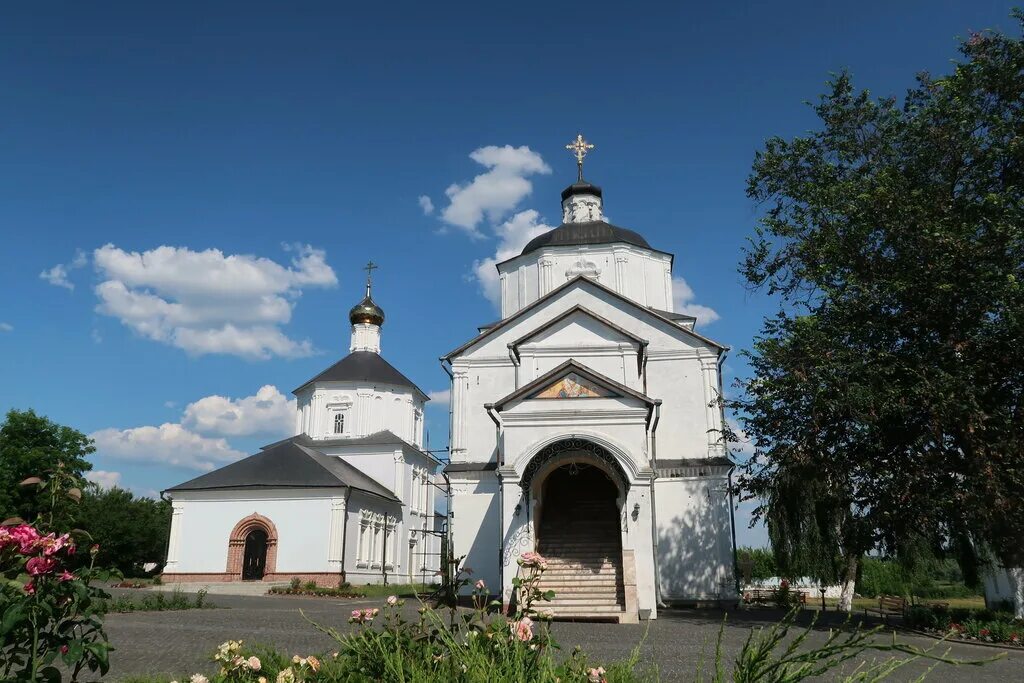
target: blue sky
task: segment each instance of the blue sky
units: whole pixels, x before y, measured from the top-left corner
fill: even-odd
[[[816,124],[804,101],[818,97],[830,72],[848,67],[859,85],[879,95],[902,94],[920,69],[942,74],[956,56],[956,36],[988,27],[1014,31],[1007,2],[748,3],[385,3],[137,3],[6,5],[0,9],[0,250],[0,408],[30,408],[98,437],[95,467],[136,492],[158,491],[280,436],[290,390],[348,351],[347,309],[361,297],[361,265],[371,258],[380,265],[374,294],[389,316],[383,332],[384,355],[428,392],[448,387],[436,358],[497,316],[479,281],[493,257],[558,219],[558,191],[574,179],[575,165],[563,146],[579,129],[596,145],[586,175],[605,189],[606,211],[615,223],[640,231],[655,247],[676,254],[675,268],[694,293],[682,303],[710,308],[698,329],[733,347],[728,372],[744,372],[735,352],[747,346],[773,302],[745,290],[735,270],[759,210],[743,194],[753,155],[769,135],[795,136]],[[427,412],[434,449],[446,444],[446,406]],[[763,543],[763,531],[748,530],[741,510],[740,542]]]

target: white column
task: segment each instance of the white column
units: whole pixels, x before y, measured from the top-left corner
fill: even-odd
[[[509,298],[507,275],[506,271],[499,274],[500,291],[501,311],[502,318],[508,317],[511,313],[511,308]]]
[[[525,552],[535,550],[535,539],[530,526],[525,502],[522,497],[522,490],[514,471],[510,468],[508,472],[503,471],[502,488],[502,518],[505,526],[498,532],[502,543],[500,560],[502,564],[502,599],[504,606],[508,605],[513,593],[513,579],[517,577],[520,569],[516,560]],[[520,508],[517,516],[516,506]]]
[[[465,449],[464,428],[466,405],[466,398],[468,390],[468,370],[463,368],[453,369],[453,394],[452,399],[453,403],[452,436],[452,455],[461,454]]]
[[[622,250],[615,250],[613,253],[615,265],[615,290],[620,294],[627,297],[629,296],[628,277],[628,273],[627,269],[628,263],[628,254]]]
[[[343,497],[331,499],[331,511],[329,531],[328,560],[334,570],[341,571],[345,570],[341,565],[343,553],[346,503]]]
[[[394,492],[397,498],[405,504],[408,503],[405,490],[405,483],[407,478],[406,467],[406,462],[401,448],[394,450],[393,457],[395,465],[394,470]],[[412,485],[415,486],[415,481]]]
[[[179,504],[172,504],[172,515],[165,571],[169,571],[176,568],[179,560],[181,531],[183,520],[183,506]]]
[[[725,450],[722,437],[721,409],[717,403],[720,396],[720,388],[718,380],[718,366],[716,358],[700,358],[705,399],[705,411],[706,417],[708,456],[724,455]]]

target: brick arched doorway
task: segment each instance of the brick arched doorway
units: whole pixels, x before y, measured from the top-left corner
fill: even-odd
[[[229,540],[227,567],[226,571],[230,575],[240,579],[261,579],[276,572],[276,563],[278,536],[276,527],[270,519],[255,513],[240,520],[232,530]]]

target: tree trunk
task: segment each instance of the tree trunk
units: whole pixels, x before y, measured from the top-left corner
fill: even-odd
[[[1024,619],[1024,568],[1017,567],[1006,570],[1010,579],[1013,603],[1013,607],[1016,619]]]
[[[860,556],[851,554],[846,557],[846,565],[842,581],[842,589],[839,600],[839,610],[849,613],[852,612],[852,603]]]

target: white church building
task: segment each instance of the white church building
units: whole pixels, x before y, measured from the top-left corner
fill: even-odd
[[[578,181],[562,191],[562,225],[530,241],[519,255],[500,263],[501,320],[480,327],[478,335],[440,359],[451,380],[449,458],[444,467],[424,447],[424,406],[428,396],[379,355],[384,312],[371,300],[369,279],[365,299],[351,310],[351,353],[297,389],[296,436],[268,445],[254,455],[168,489],[173,508],[165,581],[312,580],[320,584],[429,581],[439,566],[444,530],[452,554],[509,604],[522,554],[537,551],[549,560],[543,583],[557,594],[551,607],[556,617],[630,622],[657,617],[659,608],[671,604],[727,603],[737,601],[733,517],[728,485],[733,463],[722,441],[721,367],[727,348],[697,332],[695,317],[673,311],[672,255],[652,247],[639,233],[609,224],[603,214],[603,190],[583,180],[582,161],[589,146],[580,136],[569,148],[577,154]],[[435,485],[435,475],[450,482],[447,516],[434,513],[444,489]]]
[[[627,622],[656,617],[659,607],[670,604],[721,603],[737,600],[732,509],[727,486],[733,464],[722,442],[721,366],[726,348],[697,332],[695,318],[672,311],[672,255],[652,247],[640,234],[605,222],[602,189],[582,180],[582,158],[589,146],[580,138],[569,148],[577,153],[580,180],[562,191],[563,224],[529,242],[519,255],[498,264],[502,320],[481,327],[477,336],[441,358],[452,379],[450,440],[451,532],[454,554],[509,602],[522,553],[537,551],[549,560],[542,584],[557,593],[551,607],[556,617],[596,618]]]
[[[433,479],[441,463],[424,450],[424,406],[429,397],[379,354],[384,313],[371,299],[369,278],[365,298],[351,310],[351,353],[293,391],[297,401],[295,436],[266,446],[258,453],[166,490],[173,510],[164,581],[171,582],[281,581],[295,578],[331,587],[342,583],[403,583],[433,581],[440,562],[443,521],[435,512],[436,490]]]

